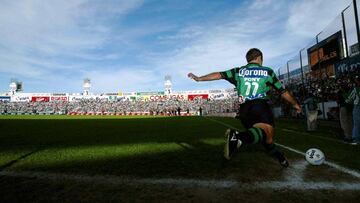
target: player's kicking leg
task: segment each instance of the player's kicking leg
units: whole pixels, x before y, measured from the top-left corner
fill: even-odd
[[[272,137],[268,137],[272,135],[267,135],[266,131],[262,128],[253,126],[255,127],[253,127],[248,129],[248,130],[241,132],[232,129],[228,129],[225,134],[226,140],[226,141],[224,149],[224,157],[229,160],[231,157],[241,145],[242,143],[247,144],[253,144],[262,143],[267,151],[273,156],[278,159],[279,163],[284,167],[288,167],[290,165],[289,164],[283,153],[278,150],[276,146],[272,141]]]
[[[224,157],[229,160],[234,153],[241,145],[242,144],[253,144],[262,143],[264,139],[266,139],[265,131],[261,129],[262,128],[253,127],[241,132],[233,129],[228,129],[225,134],[226,141],[224,149]]]
[[[241,140],[237,138],[238,131],[231,129],[227,129],[225,133],[225,137],[226,141],[224,148],[224,157],[228,160],[230,160],[231,157],[235,152],[241,146],[242,142]]]
[[[277,148],[276,144],[272,143],[271,144],[265,143],[263,145],[270,155],[271,155],[276,158],[279,162],[281,166],[285,167],[285,168],[289,166],[289,162],[288,161],[284,155],[283,152],[282,152]]]

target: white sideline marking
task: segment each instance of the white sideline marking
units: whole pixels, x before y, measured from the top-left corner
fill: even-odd
[[[344,173],[346,173],[358,178],[360,178],[360,173],[354,170],[346,168],[337,164],[327,161],[325,161],[324,164],[334,168]],[[305,156],[305,153],[302,152],[297,150],[278,143],[275,143],[279,146],[295,153]]]
[[[346,168],[334,163],[327,161],[325,161],[324,164],[325,164],[336,169],[348,174],[349,174],[355,177],[360,178],[360,173],[359,173],[356,171]]]
[[[360,178],[360,174],[358,171],[350,169],[347,168],[339,165],[338,164],[327,161],[326,161],[323,163],[338,170],[344,173],[346,173],[355,177]],[[298,154],[304,156],[305,156],[305,153],[290,147],[277,143],[275,143],[279,146],[283,148]],[[239,129],[228,124],[224,123],[220,121],[205,117],[203,117],[209,120],[220,124],[224,126],[229,127],[234,129],[239,130]]]
[[[58,181],[65,180],[76,181],[82,183],[112,184],[117,185],[124,185],[122,184],[131,185],[149,184],[160,185],[172,185],[186,187],[199,187],[222,188],[229,188],[234,186],[238,184],[238,183],[234,181],[222,180],[209,180],[187,179],[161,178],[160,179],[142,178],[136,178],[107,175],[104,176],[98,175],[93,176],[85,175],[65,174],[59,173],[37,172],[33,171],[10,171],[6,170],[0,172],[0,176],[16,177],[33,178],[53,180]]]
[[[338,183],[326,182],[285,182],[274,181],[270,182],[264,182],[260,184],[256,184],[257,188],[270,189],[284,189],[303,190],[354,190],[360,190],[360,184],[358,183],[336,182]]]
[[[233,187],[247,189],[282,189],[305,190],[313,189],[314,190],[328,190],[332,189],[337,190],[360,190],[360,183],[335,182],[337,183],[329,182],[305,182],[296,180],[283,182],[279,181],[270,181],[249,183],[227,180],[210,180],[188,179],[162,178],[158,179],[144,178],[144,179],[115,176],[108,175],[106,176],[95,175],[95,176],[54,173],[27,171],[1,171],[0,176],[30,178],[43,179],[57,181],[75,181],[81,183],[91,184],[132,185],[136,186],[143,185],[168,185],[189,188],[200,187],[220,189],[224,189]]]
[[[308,166],[308,162],[304,160],[302,160],[294,163],[289,166],[291,170],[285,170],[285,180],[286,178],[287,182],[291,182],[295,183],[299,182],[303,182],[304,180],[303,181],[304,176],[304,172],[307,166]]]

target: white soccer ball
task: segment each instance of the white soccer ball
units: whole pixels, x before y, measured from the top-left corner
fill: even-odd
[[[321,150],[314,148],[310,148],[312,149],[307,150],[305,156],[306,159],[310,164],[315,165],[320,165],[325,161],[325,157],[323,152]]]

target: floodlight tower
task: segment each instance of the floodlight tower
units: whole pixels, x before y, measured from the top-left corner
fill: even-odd
[[[11,81],[9,86],[10,90],[9,89],[10,95],[15,95],[17,87],[17,86],[16,82]]]
[[[22,83],[17,81],[17,79],[13,78],[10,81],[9,87],[9,91],[10,95],[14,95],[17,93],[15,92],[22,91]]]
[[[83,82],[83,94],[84,96],[88,96],[90,94],[91,82],[89,78],[85,78]]]
[[[165,94],[168,95],[172,94],[172,86],[171,77],[170,75],[166,75],[165,77],[164,84],[165,90]]]

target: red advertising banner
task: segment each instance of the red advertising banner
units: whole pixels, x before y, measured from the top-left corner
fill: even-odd
[[[208,99],[209,95],[207,94],[191,94],[193,95],[189,94],[188,96],[188,100],[191,101],[195,99],[195,98]]]
[[[51,96],[50,99],[50,101],[68,101],[68,97],[66,96]]]
[[[31,100],[33,102],[49,102],[50,98],[51,97],[45,96],[33,96]]]

